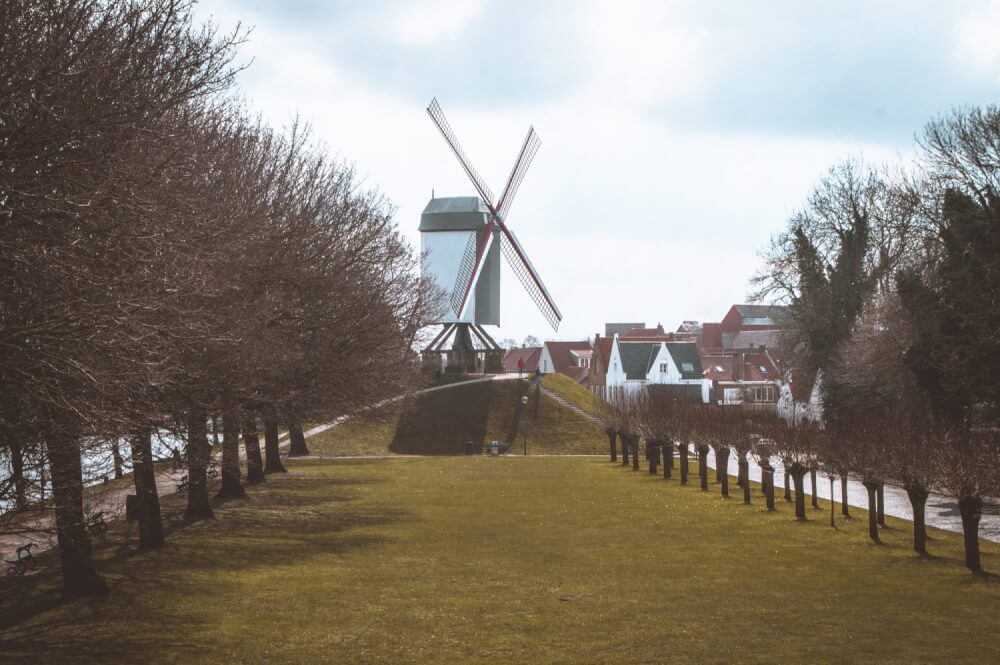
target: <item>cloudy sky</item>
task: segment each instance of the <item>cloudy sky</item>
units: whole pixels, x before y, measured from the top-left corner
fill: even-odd
[[[558,333],[553,332],[509,271],[503,275],[502,324],[495,338],[578,339],[603,330],[604,321],[641,321],[675,328],[683,318],[717,322],[732,304],[746,300],[749,278],[760,266],[759,254],[830,164],[853,155],[874,163],[904,160],[912,153],[914,136],[929,118],[961,105],[1000,103],[1000,1],[934,2],[812,2],[805,0],[743,2],[439,0],[408,2],[345,0],[202,0],[198,14],[227,28],[239,22],[254,28],[240,58],[251,63],[238,82],[250,105],[279,127],[298,116],[312,124],[317,137],[395,204],[399,226],[419,248],[418,219],[433,190],[441,197],[475,193],[423,109],[436,95],[474,164],[496,192],[501,189],[529,125],[534,125],[543,143],[507,218],[565,316]]]

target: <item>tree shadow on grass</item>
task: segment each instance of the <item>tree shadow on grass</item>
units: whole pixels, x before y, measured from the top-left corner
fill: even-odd
[[[136,549],[136,525],[123,520],[114,522],[104,537],[94,543],[95,562],[112,590],[106,598],[65,601],[59,595],[61,580],[57,551],[39,554],[39,573],[3,584],[0,605],[0,655],[34,656],[34,662],[130,662],[149,649],[169,649],[172,654],[197,649],[196,635],[184,628],[200,618],[174,614],[176,598],[195,598],[213,591],[204,582],[218,572],[259,574],[291,568],[319,557],[344,554],[388,544],[387,537],[356,531],[415,519],[408,510],[363,504],[350,488],[383,480],[304,475],[289,482],[251,488],[246,500],[213,503],[217,519],[190,522],[183,519],[184,497],[166,496],[162,504],[167,547],[146,552]],[[122,630],[129,615],[141,620],[136,629]],[[76,605],[70,620],[60,608],[68,604]],[[180,650],[176,635],[183,635],[185,647]],[[155,631],[143,632],[140,625],[156,626]],[[158,597],[170,597],[173,601],[157,602]]]

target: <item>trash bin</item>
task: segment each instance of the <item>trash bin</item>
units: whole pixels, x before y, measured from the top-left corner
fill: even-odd
[[[475,454],[475,450],[474,445],[472,441],[466,441],[464,444],[465,455],[469,456],[473,456]]]

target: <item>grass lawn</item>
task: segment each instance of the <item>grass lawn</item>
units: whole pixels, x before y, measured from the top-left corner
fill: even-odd
[[[526,437],[528,454],[602,453],[607,447],[607,439],[602,428],[543,394],[539,403],[534,386],[522,381],[505,380],[467,384],[414,396],[353,416],[341,425],[309,439],[308,445],[311,452],[318,455],[453,454],[462,454],[465,441],[471,441],[480,453],[483,444],[495,440],[514,443],[514,452],[523,453]],[[520,398],[529,395],[529,404],[522,408]]]
[[[136,554],[124,543],[136,541],[125,525],[115,525],[97,551],[98,563],[113,591],[106,599],[58,603],[56,560],[47,552],[40,575],[0,582],[0,663],[80,663],[629,662],[711,663],[994,662],[1000,646],[1000,580],[973,577],[962,567],[960,538],[932,530],[931,560],[911,556],[905,523],[891,520],[882,547],[867,543],[864,513],[834,530],[825,525],[828,513],[813,510],[809,524],[795,523],[791,506],[780,502],[777,514],[764,513],[757,493],[754,507],[613,465],[597,457],[440,457],[289,461],[290,474],[270,476],[266,485],[249,489],[249,499],[216,506],[217,519],[185,526],[173,522],[166,551]],[[984,567],[1000,571],[1000,546],[984,543]],[[163,501],[169,515],[182,510],[179,496]]]

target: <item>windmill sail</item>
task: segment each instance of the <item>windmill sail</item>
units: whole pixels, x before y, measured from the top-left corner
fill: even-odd
[[[458,141],[437,100],[433,98],[427,109],[427,112],[449,145],[485,203],[493,212],[493,194],[482,177],[473,166]]]
[[[554,330],[558,331],[562,316],[519,242],[506,225],[501,222],[500,227],[502,232],[501,241],[501,250],[515,274],[519,279],[527,292]]]
[[[540,140],[531,126],[522,147],[497,206],[497,213],[501,221],[505,221],[514,196],[519,188],[520,184],[540,145]]]

